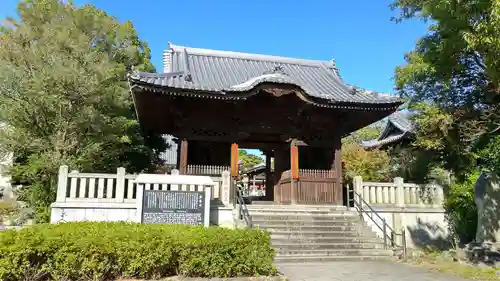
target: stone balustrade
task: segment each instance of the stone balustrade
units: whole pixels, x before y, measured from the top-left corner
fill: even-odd
[[[67,166],[61,166],[59,171],[58,180],[58,186],[56,202],[63,202],[106,203],[135,203],[137,190],[137,184],[134,180],[138,176],[134,174],[127,174],[125,168],[119,167],[116,174],[98,173],[81,173],[76,170],[69,172]],[[212,200],[219,200],[229,202],[229,195],[223,189],[224,174],[228,179],[228,172],[223,171],[220,175],[211,177],[215,184],[211,192]],[[144,190],[160,190],[167,189],[166,186],[159,184],[147,184]],[[192,190],[197,187],[190,185],[182,185],[180,186],[172,186],[168,187],[169,190]]]
[[[443,192],[443,187],[435,184],[423,184],[405,183],[402,178],[395,178],[393,182],[365,182],[359,175],[353,179],[353,188],[369,205],[379,205],[403,207],[429,207],[433,206],[441,208],[444,197]]]

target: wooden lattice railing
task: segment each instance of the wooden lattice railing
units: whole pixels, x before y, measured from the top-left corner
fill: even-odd
[[[301,169],[299,171],[299,179],[295,181],[292,181],[290,171],[283,172],[280,180],[275,187],[274,194],[275,201],[286,204],[294,203],[305,204],[341,204],[342,196],[342,189],[341,182],[336,176],[336,172],[333,170],[323,170]]]
[[[231,167],[227,166],[223,166],[205,165],[188,165],[187,168],[186,174],[191,175],[202,175],[215,176],[219,176],[221,175],[223,171],[229,171]]]

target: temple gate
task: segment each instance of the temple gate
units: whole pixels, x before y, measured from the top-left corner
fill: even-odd
[[[261,149],[266,157],[266,200],[287,204],[303,203],[312,204],[342,204],[342,184],[341,137],[387,116],[396,110],[401,103],[397,97],[373,92],[348,85],[342,80],[334,61],[318,61],[191,48],[172,45],[164,54],[165,73],[159,74],[134,71],[128,76],[139,122],[143,130],[173,135],[178,138],[179,153],[177,166],[181,173],[187,173],[187,165],[207,165],[230,166],[236,176],[238,163],[234,151],[239,147]],[[274,157],[274,172],[270,168],[270,157]]]

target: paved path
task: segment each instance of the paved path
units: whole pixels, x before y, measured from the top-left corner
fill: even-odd
[[[468,279],[430,272],[428,272],[421,268],[418,268],[403,264],[387,261],[377,261],[373,262],[369,261],[361,261],[359,262],[338,262],[307,264],[286,264],[278,265],[279,270],[292,281],[385,281],[464,281]]]

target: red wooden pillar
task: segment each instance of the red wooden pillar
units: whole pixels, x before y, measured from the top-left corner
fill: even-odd
[[[231,178],[230,193],[229,191],[231,203],[234,203],[236,199],[235,195],[237,194],[236,191],[236,186],[239,174],[239,149],[238,144],[234,143],[231,146],[230,164]]]
[[[234,143],[231,146],[231,176],[235,179],[238,177],[239,173],[239,158],[238,160],[239,153],[239,149],[238,144]]]
[[[291,202],[292,204],[296,204],[298,199],[299,177],[299,156],[298,147],[295,140],[292,140],[290,144],[290,163],[291,185]]]
[[[187,173],[188,157],[188,143],[187,139],[182,139],[180,143],[179,168],[179,173],[181,174],[185,174]]]

